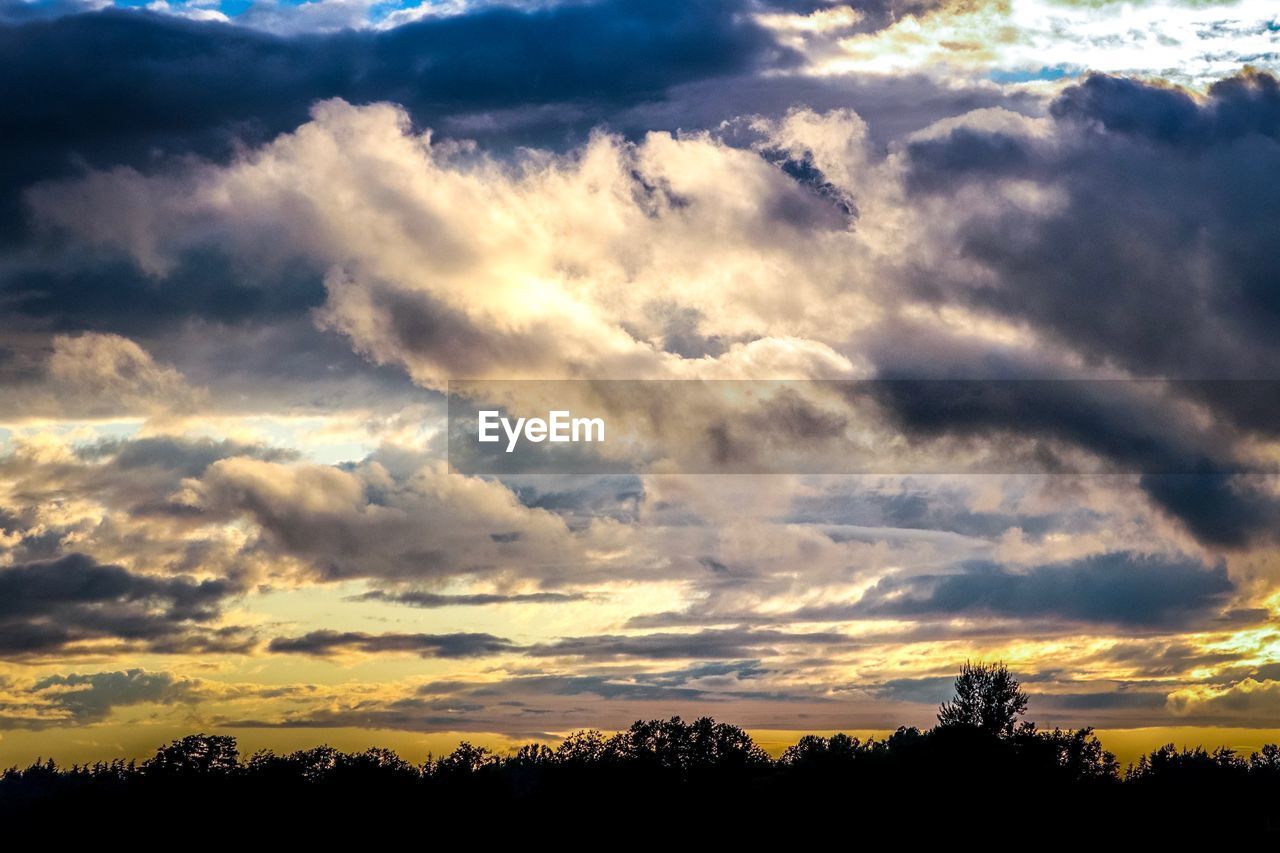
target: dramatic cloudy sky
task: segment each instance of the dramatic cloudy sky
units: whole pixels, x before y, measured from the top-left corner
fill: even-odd
[[[138,754],[188,731],[231,731],[253,746],[390,744],[414,757],[465,738],[498,744],[669,714],[711,714],[763,734],[927,724],[965,659],[1003,659],[1025,680],[1040,724],[1098,725],[1122,744],[1137,730],[1183,728],[1179,740],[1250,745],[1280,729],[1280,500],[1280,333],[1280,21],[1270,0],[863,0],[617,0],[534,2],[0,0],[0,762]],[[446,466],[443,388],[453,379],[998,379],[977,408],[884,382],[837,401],[798,398],[721,440],[754,453],[781,421],[783,444],[838,457],[840,445],[870,435],[890,451],[873,475],[711,475],[668,467],[612,476],[465,476]],[[936,462],[947,458],[1008,461],[977,475]]]

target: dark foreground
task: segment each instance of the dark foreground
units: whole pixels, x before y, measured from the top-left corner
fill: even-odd
[[[637,723],[617,736],[582,731],[553,749],[534,744],[503,758],[464,743],[449,756],[414,766],[386,749],[347,754],[324,746],[283,756],[264,752],[243,759],[230,736],[193,735],[168,745],[140,764],[122,762],[62,768],[49,761],[0,776],[0,817],[5,825],[68,829],[128,825],[224,833],[220,820],[243,826],[269,825],[286,834],[312,836],[362,827],[381,836],[464,831],[486,837],[528,834],[529,839],[602,830],[644,839],[676,832],[719,837],[810,836],[826,832],[901,833],[903,840],[924,835],[985,836],[998,846],[1020,847],[1007,832],[1031,833],[1026,839],[1099,838],[1098,833],[1125,832],[1134,840],[1210,834],[1222,841],[1262,837],[1280,841],[1280,750],[1272,745],[1246,758],[1225,750],[1161,748],[1123,773],[1090,731],[1038,731],[1029,723],[1002,735],[966,725],[942,725],[927,731],[904,728],[885,740],[807,736],[773,761],[741,729],[705,718],[688,723],[675,719]]]

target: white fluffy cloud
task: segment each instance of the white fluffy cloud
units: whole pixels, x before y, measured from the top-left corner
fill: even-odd
[[[458,575],[491,580],[535,579],[589,584],[594,577],[610,575],[610,563],[603,551],[620,546],[618,525],[603,519],[584,532],[574,533],[557,514],[523,506],[509,489],[496,482],[450,475],[442,464],[431,464],[399,479],[375,459],[350,470],[318,465],[291,465],[241,457],[216,461],[198,478],[190,479],[174,500],[201,509],[211,523],[240,516],[252,519],[263,538],[262,544],[281,555],[306,561],[324,581],[363,576],[395,581],[438,583]]]
[[[328,298],[317,320],[349,337],[356,348],[379,362],[404,365],[422,385],[437,387],[450,376],[528,376],[849,375],[859,368],[839,349],[878,315],[874,294],[888,285],[888,266],[901,258],[894,241],[908,214],[891,211],[893,184],[863,151],[863,128],[855,115],[797,116],[776,127],[760,123],[755,129],[797,155],[810,149],[844,186],[807,187],[752,150],[733,148],[705,133],[677,137],[656,132],[635,145],[602,133],[570,155],[527,152],[516,164],[500,163],[459,144],[436,144],[411,130],[406,114],[389,104],[358,107],[332,100],[315,106],[312,121],[225,168],[200,167],[157,178],[119,169],[37,189],[29,196],[39,220],[72,230],[90,242],[123,247],[154,275],[164,275],[182,251],[215,242],[272,264],[306,260],[325,269]],[[846,214],[846,198],[857,204],[857,218]]]
[[[86,332],[78,335],[55,335],[49,342],[49,350],[27,353],[27,367],[17,381],[5,389],[6,399],[0,422],[14,423],[43,418],[97,418],[110,417],[161,418],[188,413],[198,406],[206,396],[203,389],[192,387],[178,370],[158,362],[135,341],[115,334]]]

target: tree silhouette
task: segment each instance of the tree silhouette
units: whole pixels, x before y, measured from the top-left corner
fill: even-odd
[[[842,733],[838,733],[829,738],[813,735],[802,736],[797,743],[786,748],[777,761],[784,766],[803,769],[826,770],[840,770],[876,748],[876,744],[873,740],[863,744],[856,738]]]
[[[235,737],[226,736],[195,734],[174,741],[158,750],[154,757],[143,763],[142,768],[144,774],[156,776],[200,776],[204,777],[231,774],[239,768],[239,755]]]
[[[580,730],[567,735],[555,751],[556,761],[563,766],[589,766],[601,763],[606,755],[608,747],[607,740],[602,732],[595,730]]]
[[[1259,778],[1267,778],[1274,782],[1280,782],[1280,746],[1273,744],[1262,745],[1261,751],[1252,753],[1249,760],[1250,772]]]
[[[638,720],[627,730],[609,739],[605,746],[605,754],[616,762],[633,764],[674,772],[679,775],[687,775],[690,771],[712,769],[743,768],[767,764],[769,759],[742,728],[703,717],[687,724],[678,716],[665,720]]]
[[[466,777],[479,773],[487,768],[495,767],[498,762],[498,757],[485,747],[478,747],[467,741],[462,741],[453,752],[436,762],[432,768],[434,774],[444,777]]]
[[[1003,663],[986,664],[966,662],[954,683],[955,695],[954,700],[940,706],[937,717],[940,727],[968,727],[1001,737],[1012,736],[1016,719],[1027,711],[1028,698],[1021,690],[1018,682]]]
[[[1113,753],[1105,750],[1091,727],[1064,731],[1057,728],[1051,731],[1038,731],[1033,723],[1025,722],[1015,730],[1012,740],[1026,759],[1056,769],[1061,775],[1074,782],[1110,782],[1119,780],[1119,766]]]
[[[1171,743],[1141,757],[1136,765],[1131,767],[1126,777],[1128,781],[1143,784],[1170,784],[1200,786],[1219,785],[1233,779],[1243,779],[1251,769],[1250,762],[1243,759],[1231,748],[1220,747],[1211,752],[1201,747],[1178,749]]]

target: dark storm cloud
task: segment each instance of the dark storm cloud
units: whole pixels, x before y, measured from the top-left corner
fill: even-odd
[[[175,702],[194,701],[197,696],[196,684],[190,680],[178,679],[166,672],[148,673],[138,668],[125,671],[85,674],[55,675],[40,679],[32,688],[33,693],[46,695],[58,706],[68,711],[76,723],[92,723],[105,719],[115,707],[146,703],[171,704]]]
[[[127,439],[106,439],[77,449],[77,455],[89,460],[110,459],[110,468],[123,473],[149,468],[162,470],[176,477],[191,477],[199,475],[210,465],[221,459],[241,456],[268,461],[289,461],[299,457],[297,451],[227,440],[217,440],[206,438],[181,438],[169,436],[158,436]]]
[[[969,218],[960,228],[960,253],[991,272],[988,282],[930,280],[920,285],[926,298],[1003,314],[1078,352],[1091,364],[1117,366],[1133,375],[1203,380],[1177,383],[1171,395],[1206,405],[1216,419],[1215,432],[1193,440],[1172,415],[1102,400],[1072,399],[1074,388],[1013,402],[1018,386],[1006,386],[1010,398],[981,411],[890,392],[882,397],[908,429],[971,437],[999,430],[1030,438],[1056,437],[1142,474],[1140,485],[1154,505],[1175,518],[1204,544],[1237,548],[1274,536],[1280,506],[1262,481],[1230,475],[1241,468],[1234,446],[1244,434],[1276,438],[1280,397],[1267,381],[1280,375],[1280,348],[1273,330],[1280,319],[1280,272],[1273,246],[1280,229],[1280,199],[1270,188],[1280,181],[1280,83],[1266,73],[1247,73],[1214,84],[1202,100],[1178,89],[1096,74],[1069,88],[1050,106],[1055,130],[1051,143],[968,128],[909,145],[908,186],[942,192],[958,182],[1014,178],[1034,180],[1063,192],[1067,203],[1047,215],[1030,217],[1011,211]],[[892,355],[881,373],[893,373]]]
[[[1266,483],[1252,478],[1233,477],[1219,472],[1207,472],[1202,474],[1144,475],[1139,482],[1154,503],[1182,521],[1193,535],[1208,544],[1238,547],[1264,537],[1274,538],[1280,514],[1280,503],[1265,490]]]
[[[587,594],[567,593],[488,594],[441,594],[418,591],[392,592],[376,590],[352,597],[354,601],[380,601],[405,605],[421,608],[437,608],[455,606],[481,606],[512,603],[525,604],[560,603],[582,601],[588,598]]]
[[[0,570],[0,618],[22,618],[38,614],[45,615],[62,606],[92,605],[108,601],[139,601],[156,600],[165,604],[167,613],[175,619],[206,620],[215,617],[217,602],[235,591],[224,581],[195,582],[187,578],[157,578],[132,574],[120,567],[100,564],[86,555],[72,554],[55,561],[15,565]]]
[[[953,697],[955,679],[951,676],[939,676],[937,677],[903,678],[889,680],[872,688],[877,697],[898,701],[935,704],[945,702]]]
[[[1254,398],[1265,390],[1275,396],[1278,383],[1200,380],[1170,382],[997,380],[912,381],[890,380],[849,386],[857,396],[875,400],[900,430],[916,438],[977,442],[1003,450],[997,463],[1004,470],[1019,470],[1019,457],[1052,470],[1063,468],[1056,443],[1083,449],[1127,471],[1141,474],[1139,484],[1153,504],[1180,521],[1203,543],[1237,548],[1273,534],[1280,507],[1260,476],[1265,472],[1236,457],[1234,447],[1242,433],[1229,421],[1205,430],[1179,414],[1173,406],[1179,401],[1209,396],[1223,409],[1238,396],[1245,411],[1256,410]]]
[[[1138,80],[1094,74],[1080,84],[1067,89],[1050,108],[1056,118],[1097,123],[1108,132],[1139,137],[1179,147],[1201,147],[1258,135],[1274,139],[1280,136],[1280,85],[1273,76],[1263,73],[1248,73],[1220,81],[1210,87],[1208,100],[1200,103],[1183,90],[1152,85]]]
[[[1062,563],[1046,564],[1020,573],[991,562],[968,562],[959,573],[882,579],[863,596],[854,610],[865,618],[917,618],[984,614],[1025,618],[1048,617],[1137,628],[1177,628],[1214,617],[1235,589],[1223,565],[1209,568],[1196,561],[1117,552]]]
[[[35,20],[48,20],[91,11],[95,8],[93,4],[84,0],[42,0],[36,3],[29,0],[0,0],[0,23],[16,23]]]
[[[454,658],[475,657],[501,653],[514,649],[511,641],[485,633],[423,634],[390,633],[377,635],[360,632],[340,632],[329,630],[319,630],[295,637],[274,638],[267,647],[270,652],[311,655],[324,657],[346,652],[373,653],[414,653],[422,657]]]
[[[1167,705],[1167,692],[1161,691],[1120,690],[1122,691],[1060,694],[1036,694],[1035,700],[1047,708],[1074,711],[1119,711],[1124,710],[1159,711]]]
[[[1267,73],[1249,73],[1216,83],[1201,101],[1168,87],[1097,75],[1065,90],[1051,106],[1054,144],[1015,143],[1000,135],[971,129],[915,147],[914,180],[933,186],[944,176],[1029,177],[1065,192],[1066,204],[1040,217],[1011,209],[970,219],[961,228],[961,254],[992,271],[990,283],[927,281],[920,286],[940,300],[962,300],[1031,324],[1098,363],[1112,364],[1143,376],[1226,378],[1274,378],[1280,370],[1280,347],[1273,332],[1280,310],[1273,242],[1280,225],[1280,200],[1271,189],[1280,177],[1280,85]]]
[[[15,325],[25,317],[28,325],[52,331],[87,330],[110,332],[136,337],[172,332],[174,323],[195,316],[212,323],[234,324],[252,321],[261,326],[295,317],[324,303],[322,272],[303,260],[282,269],[249,268],[217,250],[198,250],[182,253],[162,284],[118,253],[85,251],[78,248],[61,251],[56,258],[27,254],[0,268],[0,293],[7,301],[11,315],[6,325]],[[21,180],[39,178],[39,173],[27,171]]]
[[[156,150],[228,155],[234,138],[262,139],[303,122],[311,101],[338,96],[354,102],[389,100],[404,104],[423,122],[454,112],[564,102],[627,104],[657,96],[676,83],[789,61],[788,53],[730,3],[618,0],[519,11],[500,7],[412,23],[384,32],[344,32],[283,38],[220,23],[198,23],[144,12],[115,10],[0,27],[0,138],[6,140],[0,183],[9,197],[16,185],[70,169],[73,156],[95,164],[146,161]]]
[[[54,560],[28,562],[0,569],[0,652],[13,656],[46,655],[84,646],[87,641],[115,640],[114,648],[137,648],[155,651],[248,650],[253,640],[236,629],[214,629],[206,626],[218,617],[223,600],[241,591],[229,581],[198,581],[185,577],[157,577],[135,574],[118,566],[101,564],[83,554],[70,554]]]
[[[890,380],[846,385],[852,399],[871,398],[908,435],[924,437],[969,437],[997,441],[1000,430],[1013,438],[1065,442],[1142,472],[1161,475],[1209,472],[1234,474],[1248,469],[1231,457],[1229,448],[1215,447],[1216,434],[1196,433],[1190,425],[1172,420],[1168,408],[1169,386],[1153,383],[1120,381],[954,380],[920,381]],[[1037,451],[1042,456],[1052,448]],[[1175,394],[1183,385],[1174,385]]]
[[[47,20],[94,11],[102,8],[105,4],[94,0],[0,0],[0,22],[9,23],[36,20]]]
[[[40,679],[21,693],[15,694],[16,701],[0,702],[0,728],[38,730],[59,726],[89,725],[106,720],[115,708],[145,703],[170,704],[196,701],[200,694],[197,682],[176,678],[170,673],[131,669],[123,671],[48,676]]]
[[[933,192],[953,189],[961,181],[980,180],[993,176],[1010,177],[1028,173],[1032,164],[1030,146],[1026,140],[998,132],[987,132],[961,127],[953,130],[942,137],[913,141],[906,146],[911,166],[906,182],[907,188],[914,192]]]

